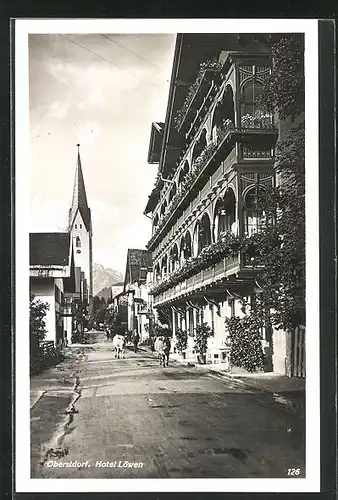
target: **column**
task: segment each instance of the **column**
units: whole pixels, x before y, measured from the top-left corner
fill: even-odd
[[[134,295],[133,291],[129,291],[128,294],[128,329],[129,331],[133,331],[134,327]]]
[[[197,325],[197,312],[195,308],[193,308],[193,316],[192,314],[193,320],[193,325],[194,337],[195,335],[195,329]]]
[[[174,347],[176,344],[176,321],[177,313],[174,309],[174,307],[172,307],[172,319],[173,331],[173,335],[171,345],[171,353],[175,352],[174,351]]]

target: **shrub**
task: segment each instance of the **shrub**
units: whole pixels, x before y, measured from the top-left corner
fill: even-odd
[[[41,350],[40,346],[41,342],[45,339],[46,332],[46,328],[45,317],[49,308],[49,304],[45,303],[40,300],[35,298],[34,294],[30,294],[30,349],[31,361],[36,358],[41,357]]]
[[[178,351],[178,352],[183,353],[186,349],[187,348],[188,336],[187,331],[186,331],[182,329],[178,328],[176,332],[176,344],[175,346]]]
[[[196,351],[201,355],[205,355],[207,350],[208,340],[209,337],[214,336],[214,332],[211,329],[208,324],[204,322],[196,327],[195,346]]]
[[[255,316],[245,315],[243,318],[235,317],[225,319],[226,329],[228,330],[231,342],[230,355],[230,361],[233,366],[241,367],[250,372],[256,372],[264,367],[264,357],[261,340],[262,340],[261,332],[262,324],[260,320]]]

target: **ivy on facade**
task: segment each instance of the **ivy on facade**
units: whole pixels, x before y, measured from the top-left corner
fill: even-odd
[[[254,371],[263,367],[261,347],[262,330],[272,326],[290,332],[299,324],[304,323],[305,299],[305,127],[303,118],[304,104],[304,72],[302,43],[294,37],[283,38],[272,47],[273,65],[272,74],[266,82],[260,100],[265,109],[277,112],[281,120],[292,120],[298,117],[298,125],[291,128],[277,145],[275,170],[279,180],[277,187],[261,192],[258,201],[260,208],[267,214],[265,226],[249,242],[251,261],[257,266],[262,265],[256,275],[261,288],[254,307],[250,307],[243,301],[244,318],[226,318],[226,327],[231,339],[231,361],[234,365],[243,367],[250,371]]]
[[[304,130],[304,123],[292,130],[284,140],[279,143],[277,150],[277,173],[280,177],[280,184],[278,188],[268,190],[261,202],[265,210],[275,214],[274,223],[267,224],[253,239],[252,256],[256,264],[265,264],[257,275],[262,287],[261,299],[265,304],[265,308],[271,310],[271,320],[276,327],[291,331],[296,325],[304,322],[305,298],[305,190],[304,175],[305,171],[304,152],[305,141]]]
[[[290,36],[282,38],[272,46],[271,51],[273,63],[273,69],[270,76],[265,80],[262,95],[260,102],[268,111],[277,111],[281,119],[294,118],[300,114],[304,109],[304,92],[305,88],[304,69],[304,44],[302,38],[295,36]]]

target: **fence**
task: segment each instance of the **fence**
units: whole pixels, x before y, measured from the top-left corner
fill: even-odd
[[[36,374],[49,367],[58,364],[63,359],[63,355],[60,349],[55,347],[54,341],[41,341],[38,348],[31,348],[30,364],[31,368],[31,374]]]
[[[44,358],[51,358],[54,354],[55,356],[55,350],[54,341],[42,341],[40,344],[41,356]]]
[[[292,333],[291,338],[291,343],[290,376],[305,378],[305,366],[306,368],[305,359],[305,337],[306,329],[304,325],[298,325]]]

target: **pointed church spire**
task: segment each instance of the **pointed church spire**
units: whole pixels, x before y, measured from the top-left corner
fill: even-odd
[[[77,160],[74,183],[72,201],[71,207],[69,211],[69,229],[71,229],[78,210],[80,211],[82,217],[88,231],[90,230],[91,226],[91,217],[90,210],[88,206],[85,187],[82,168],[79,148],[81,144],[77,144],[78,150]]]

